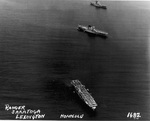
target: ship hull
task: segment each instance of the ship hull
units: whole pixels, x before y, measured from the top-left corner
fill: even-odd
[[[95,110],[97,106],[97,104],[94,99],[91,95],[87,90],[86,88],[85,90],[85,86],[81,84],[82,83],[78,80],[73,80],[71,83],[75,89],[76,92],[80,98],[81,99],[85,102],[85,104],[89,106],[91,109]]]
[[[91,3],[91,5],[97,8],[107,9],[107,7],[103,5],[99,5],[95,3]]]
[[[84,32],[88,34],[96,36],[107,37],[108,35],[108,33],[106,32],[95,29],[93,30],[88,29],[88,27],[86,26],[78,25],[78,26],[77,30],[80,31]]]

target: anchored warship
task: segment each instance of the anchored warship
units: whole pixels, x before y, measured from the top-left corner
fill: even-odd
[[[76,92],[79,96],[88,106],[94,110],[96,109],[97,104],[94,99],[85,87],[84,84],[83,86],[79,80],[72,80],[71,83],[74,87]]]

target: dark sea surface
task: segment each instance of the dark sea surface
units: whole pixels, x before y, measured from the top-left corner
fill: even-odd
[[[149,104],[150,98],[149,56],[150,52],[150,2],[136,2],[102,1],[101,3],[106,5],[108,10],[98,9],[90,5],[90,0],[17,0],[0,0],[0,119],[15,119],[15,115],[11,115],[11,111],[5,111],[5,104],[13,105],[25,105],[27,109],[41,110],[41,114],[45,114],[45,119],[55,120],[60,119],[60,114],[84,114],[83,120],[110,120],[131,119],[127,117],[128,112],[140,112],[141,118],[139,119],[150,119],[150,108]],[[96,111],[93,111],[89,108],[72,92],[70,82],[74,79],[78,79],[88,88],[98,105]],[[87,35],[88,34],[76,30],[78,24],[85,25],[90,24],[101,30],[108,32],[109,34],[108,38],[95,37]]]

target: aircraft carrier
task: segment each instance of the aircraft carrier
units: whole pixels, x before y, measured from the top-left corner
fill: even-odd
[[[97,104],[94,99],[85,87],[84,84],[83,86],[79,80],[72,80],[71,83],[74,87],[76,91],[76,92],[79,96],[88,106],[94,110],[96,109]]]

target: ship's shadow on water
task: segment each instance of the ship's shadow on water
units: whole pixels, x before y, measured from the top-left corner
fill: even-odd
[[[86,34],[89,35],[87,36],[95,39],[96,38],[101,38],[106,40],[108,37],[106,36],[97,35],[89,34],[90,33]]]
[[[58,102],[57,103],[61,102],[60,103],[63,101],[67,103],[67,102],[71,102],[81,109],[84,112],[91,117],[95,117],[97,115],[97,111],[96,110],[92,110],[89,106],[88,107],[82,99],[80,99],[80,98],[76,92],[75,91],[74,87],[70,84],[67,83],[67,84],[62,81],[58,80],[54,80],[52,81],[46,85],[45,90],[47,90],[46,92],[50,92],[48,90],[54,90],[51,93],[53,94],[49,95],[48,93],[49,96],[45,98],[50,99],[52,96],[54,100]]]
[[[77,93],[73,93],[72,96],[72,97],[76,103],[78,106],[79,104],[79,107],[91,117],[95,117],[97,115],[97,111],[96,110],[92,110],[89,106],[87,106],[83,100],[81,100]],[[73,87],[71,87],[72,89],[72,93],[74,91]]]
[[[83,32],[87,34],[88,37],[94,38],[98,38],[107,39],[108,38],[107,34],[106,36],[102,35],[96,35],[91,33],[87,33],[81,30],[77,30],[80,32]]]

